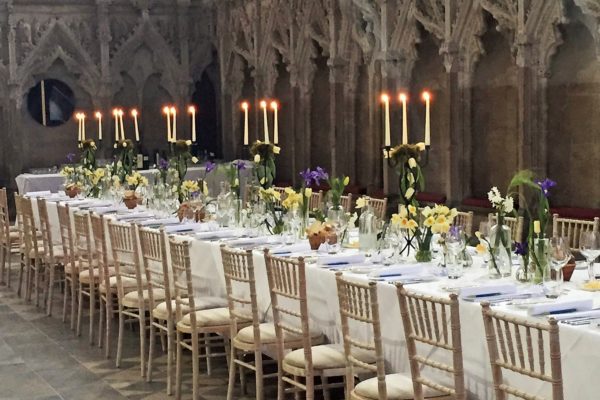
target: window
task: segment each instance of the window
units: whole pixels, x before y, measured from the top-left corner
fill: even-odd
[[[71,117],[74,111],[75,105],[75,101],[72,89],[68,85],[61,81],[53,79],[46,79],[39,82],[31,88],[27,96],[27,105],[28,111],[32,118],[43,126],[52,127],[60,126],[68,121]]]

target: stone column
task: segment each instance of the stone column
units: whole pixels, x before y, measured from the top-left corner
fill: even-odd
[[[344,108],[345,102],[345,89],[347,74],[346,75],[347,63],[339,59],[335,59],[328,62],[329,70],[330,96],[330,134],[328,142],[331,149],[331,174],[336,175],[343,174],[347,169],[348,148],[344,130],[345,122]]]
[[[100,50],[100,65],[101,81],[99,85],[99,92],[97,96],[93,96],[92,99],[95,108],[103,112],[104,126],[111,127],[105,123],[111,120],[111,102],[112,98],[111,91],[110,54],[110,43],[112,39],[110,32],[109,17],[109,7],[111,0],[97,0],[98,35]],[[99,157],[107,157],[112,151],[112,135],[108,134],[105,127],[103,144],[99,149]]]

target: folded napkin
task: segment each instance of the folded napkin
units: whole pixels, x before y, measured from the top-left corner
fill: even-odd
[[[227,242],[228,245],[236,247],[237,246],[258,245],[266,244],[275,242],[276,238],[269,236],[261,236],[263,237],[245,238],[235,239]]]
[[[96,214],[101,215],[102,215],[119,211],[117,206],[110,206],[108,207],[102,207],[92,208],[92,209]]]
[[[180,223],[179,219],[176,217],[170,217],[168,218],[150,219],[145,221],[141,221],[140,224],[142,226],[161,225],[165,226],[170,225],[175,225]]]
[[[169,233],[186,232],[193,232],[199,229],[199,224],[197,223],[184,223],[186,224],[173,225],[165,226],[165,232]]]
[[[396,277],[406,275],[412,275],[410,276],[418,275],[423,272],[425,272],[423,265],[410,264],[408,265],[395,265],[395,266],[379,268],[369,273],[369,276],[374,277],[378,277],[383,278],[387,277],[392,276]]]
[[[467,298],[475,298],[482,301],[489,297],[493,297],[501,295],[513,294],[517,294],[517,285],[508,283],[506,284],[496,284],[486,285],[474,287],[465,287],[460,290],[460,297],[464,299]]]
[[[117,221],[118,220],[130,220],[139,219],[150,218],[154,216],[152,213],[148,212],[137,212],[139,213],[134,213],[120,214],[116,216]]]
[[[571,300],[559,300],[552,303],[536,304],[529,307],[528,314],[532,316],[545,315],[567,314],[571,317],[573,312],[585,311],[589,311],[593,309],[593,301],[592,297],[587,299]]]
[[[309,252],[311,251],[310,244],[307,242],[301,242],[303,243],[298,243],[290,245],[286,245],[271,249],[271,253],[274,255],[286,255],[294,253],[298,253]]]
[[[238,236],[238,231],[233,229],[222,229],[224,230],[213,231],[209,231],[199,232],[195,234],[195,237],[202,240],[211,240],[215,239],[228,238]]]
[[[560,321],[561,320],[575,318],[600,318],[600,309],[592,309],[594,310],[584,311],[578,311],[570,313],[564,314],[557,314],[553,315],[553,318]]]
[[[51,191],[47,190],[48,191],[36,191],[28,192],[24,195],[27,197],[33,198],[40,197],[44,197],[49,196],[51,195]]]
[[[113,202],[106,200],[97,200],[99,201],[94,201],[89,204],[90,208],[97,208],[113,206]]]
[[[80,200],[77,199],[73,200],[66,200],[65,203],[68,203],[70,207],[78,207],[90,204],[92,202],[89,200]]]
[[[365,255],[361,253],[354,253],[350,254],[339,254],[322,256],[318,258],[317,263],[319,265],[331,266],[342,265],[357,264],[365,262]]]

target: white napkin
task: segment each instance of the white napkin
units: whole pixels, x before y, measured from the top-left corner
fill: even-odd
[[[141,226],[158,225],[175,225],[180,223],[179,219],[176,217],[170,217],[168,218],[150,219],[145,221],[141,221],[140,224]]]
[[[89,204],[92,202],[89,200],[80,200],[74,199],[76,200],[66,200],[65,203],[68,203],[70,207],[77,207]]]
[[[110,206],[108,207],[102,207],[92,208],[92,209],[96,214],[101,215],[118,211],[118,207],[116,206]]]
[[[559,314],[563,314],[571,316],[573,312],[580,311],[589,311],[593,309],[593,301],[592,297],[587,299],[571,300],[561,300],[551,303],[540,304],[532,305],[528,310],[528,314],[532,316],[543,315],[549,314],[553,316]]]
[[[48,191],[36,191],[28,192],[24,195],[31,198],[44,197],[51,195],[51,191],[47,190]]]
[[[222,229],[224,230],[199,232],[195,234],[195,237],[201,240],[207,240],[224,238],[233,237],[238,235],[236,230],[232,229]]]
[[[229,241],[226,243],[230,246],[238,246],[255,245],[259,245],[263,244],[272,243],[273,241],[270,236],[262,236],[264,237],[246,238],[242,238]]]
[[[407,265],[395,265],[393,266],[380,268],[369,273],[369,276],[376,277],[396,276],[407,275],[411,275],[413,276],[425,272],[423,265],[411,264]]]
[[[153,214],[149,212],[137,212],[139,213],[135,213],[121,214],[116,216],[117,221],[118,220],[131,220],[138,219],[149,218],[153,217]]]
[[[311,251],[310,244],[305,241],[304,242],[288,245],[286,245],[271,249],[271,253],[274,255],[286,255],[294,253],[302,253]]]
[[[357,264],[365,262],[365,255],[361,253],[355,253],[351,254],[339,254],[323,256],[318,258],[317,265],[325,265],[329,266],[338,265]]]
[[[460,290],[460,297],[464,299],[468,297],[472,298],[476,297],[477,299],[484,300],[488,297],[492,297],[500,295],[512,294],[517,292],[517,286],[514,284],[509,283],[505,284],[495,284],[485,285],[474,287],[465,287]]]
[[[587,317],[600,318],[600,309],[592,309],[594,310],[584,311],[579,311],[570,313],[562,314],[558,314],[552,315],[552,317],[559,321],[561,320],[573,318],[585,318]]]
[[[198,223],[184,223],[186,224],[173,225],[165,226],[165,232],[169,233],[186,232],[195,231],[200,228]]]

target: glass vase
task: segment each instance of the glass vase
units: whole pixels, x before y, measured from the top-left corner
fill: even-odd
[[[415,258],[417,262],[430,262],[432,259],[432,251],[429,249],[418,249],[416,253]]]
[[[377,239],[378,227],[377,218],[367,200],[367,204],[364,207],[359,219],[359,244],[360,250],[369,253],[377,247]]]
[[[511,232],[510,227],[501,223],[498,223],[490,228],[490,239],[489,241],[491,246],[490,251],[492,257],[494,257],[494,260],[490,260],[490,277],[506,277],[511,275],[511,269],[512,265],[511,256]],[[498,221],[503,220],[500,217]]]
[[[533,244],[533,257],[532,263],[535,267],[534,274],[534,283],[538,284],[543,282],[545,276],[550,273],[549,262],[549,239],[534,239]]]

